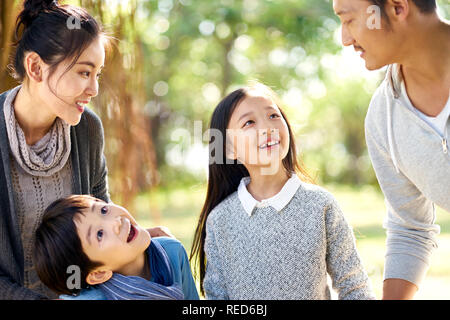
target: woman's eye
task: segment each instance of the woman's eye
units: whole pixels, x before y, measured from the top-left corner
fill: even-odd
[[[105,206],[101,208],[101,214],[105,215],[106,213],[107,215],[108,209],[108,208],[109,207]]]
[[[103,236],[103,230],[99,230],[97,233],[97,240],[100,241],[102,240]]]
[[[81,75],[85,77],[89,77],[90,76],[90,72],[86,71],[87,72],[80,72],[80,76]]]
[[[280,116],[277,114],[272,114],[270,117],[270,118],[275,117],[276,118]]]

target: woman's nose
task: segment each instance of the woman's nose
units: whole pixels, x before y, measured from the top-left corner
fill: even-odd
[[[96,79],[92,79],[94,80],[91,80],[89,85],[86,89],[86,94],[88,94],[92,99],[92,97],[96,97],[98,94],[98,89],[99,85],[98,84],[98,80]]]

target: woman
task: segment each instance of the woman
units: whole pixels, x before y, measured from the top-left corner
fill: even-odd
[[[85,106],[98,94],[98,78],[104,63],[107,38],[94,18],[81,8],[68,5],[58,5],[57,1],[25,0],[23,11],[17,17],[16,32],[17,41],[13,65],[14,76],[22,85],[0,95],[0,253],[0,299],[35,299],[56,298],[55,294],[41,283],[35,271],[32,259],[33,238],[45,208],[56,199],[72,194],[90,194],[109,203],[106,162],[103,152],[104,145],[102,124],[99,118]],[[149,230],[153,237],[164,233],[160,227]]]

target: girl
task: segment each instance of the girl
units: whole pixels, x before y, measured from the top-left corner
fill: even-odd
[[[323,189],[312,184],[312,180],[297,160],[293,133],[273,91],[260,83],[232,92],[218,104],[212,116],[210,128],[227,139],[218,149],[215,135],[214,158],[210,163],[207,195],[195,234],[191,258],[196,260],[200,273],[201,292],[209,299],[330,299],[330,292],[327,283],[327,273],[331,276],[334,289],[338,292],[340,299],[374,299],[370,284],[357,252],[352,232],[332,195]]]
[[[36,299],[57,297],[39,281],[32,262],[32,239],[44,210],[52,201],[70,194],[92,194],[105,201],[109,201],[106,161],[103,152],[103,129],[100,119],[85,106],[98,94],[98,77],[104,64],[106,37],[97,21],[82,8],[68,5],[58,5],[57,1],[45,0],[26,0],[22,11],[17,19],[16,32],[17,41],[13,64],[14,77],[23,84],[0,95],[0,240],[0,299]],[[151,236],[160,235],[163,231],[156,227]]]
[[[117,300],[130,299],[149,300],[198,299],[198,295],[185,249],[179,241],[168,237],[152,239],[148,232],[140,227],[128,211],[124,208],[87,195],[73,195],[55,201],[45,211],[42,221],[36,232],[34,259],[37,272],[42,282],[54,291],[63,295],[62,299],[105,300]]]

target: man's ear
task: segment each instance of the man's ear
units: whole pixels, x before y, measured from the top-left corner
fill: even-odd
[[[389,0],[386,2],[385,9],[386,13],[388,16],[390,20],[405,21],[409,14],[410,14],[411,6],[410,2],[413,0]]]
[[[96,270],[89,273],[86,278],[86,282],[90,285],[95,285],[103,283],[107,281],[112,277],[113,273],[111,270],[104,269],[104,270],[98,269],[100,270]]]
[[[43,79],[43,69],[44,65],[42,60],[40,56],[35,52],[28,52],[25,56],[24,60],[24,64],[25,70],[28,76],[28,78],[32,79],[37,82],[41,82]]]

